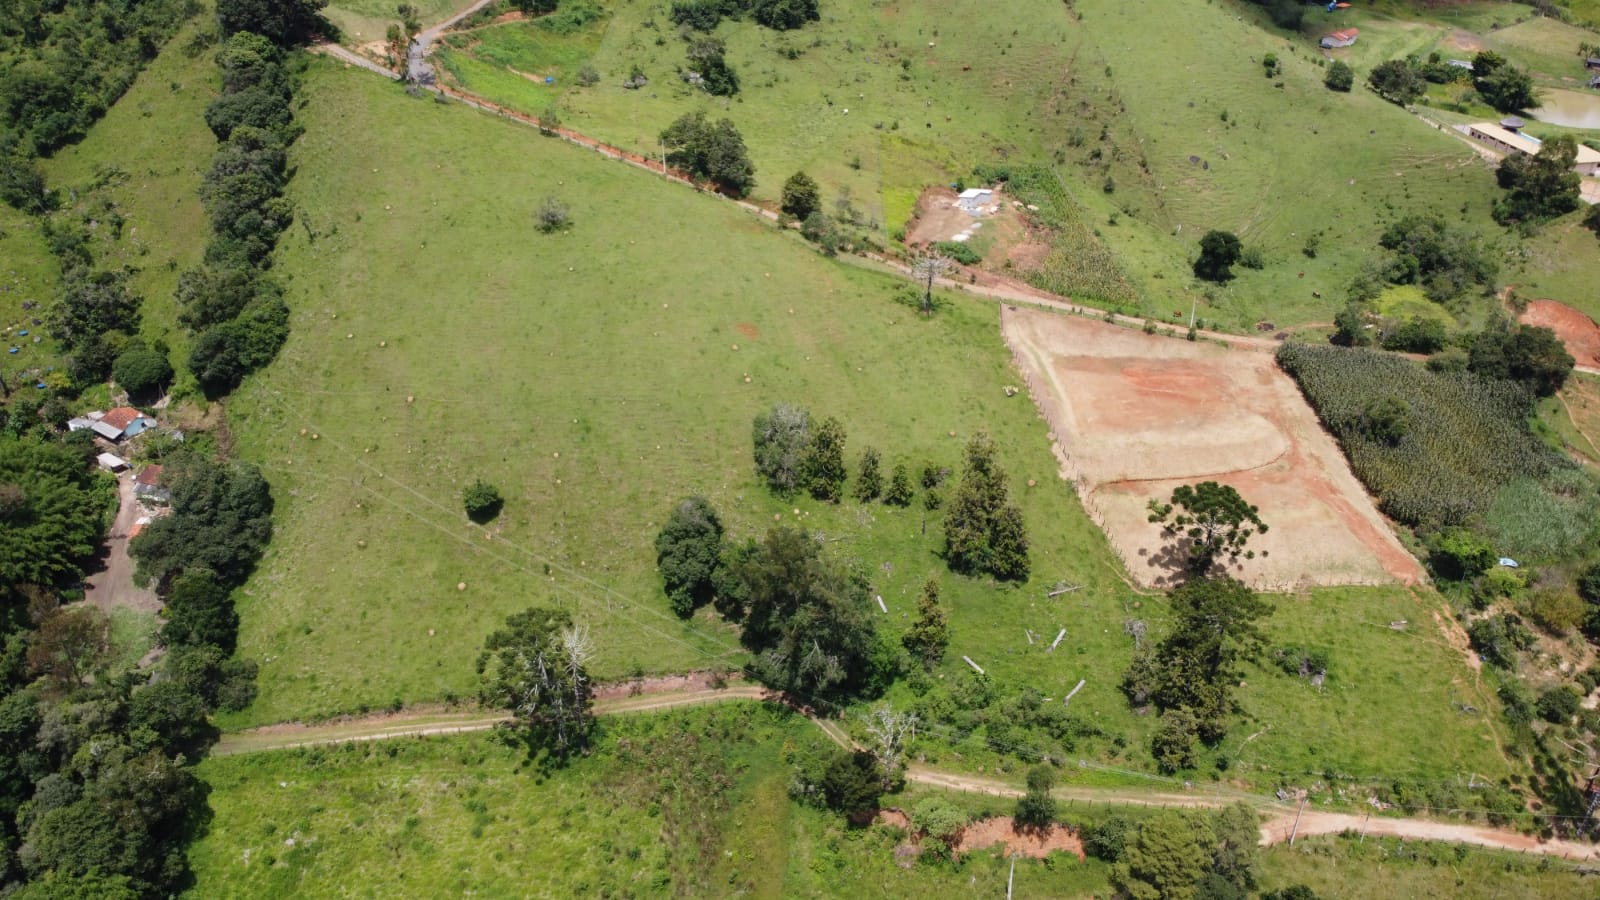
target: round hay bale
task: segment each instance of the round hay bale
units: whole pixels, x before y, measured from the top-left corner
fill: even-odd
[[[414,395],[407,395],[406,399],[406,403],[410,404],[414,402],[415,398]]]
[[[456,586],[458,591],[466,591],[466,582],[459,582]]]
[[[309,430],[302,428],[298,431],[300,436],[306,436]]]

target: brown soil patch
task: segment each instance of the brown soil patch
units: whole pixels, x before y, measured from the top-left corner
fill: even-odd
[[[911,823],[907,814],[898,808],[886,808],[879,810],[873,824],[887,825],[911,831]]]
[[[933,186],[925,189],[919,197],[913,218],[907,227],[906,243],[924,245],[948,240],[971,224],[975,219],[956,206],[958,193],[947,186]]]
[[[1442,43],[1443,47],[1455,50],[1465,55],[1470,55],[1486,49],[1479,36],[1465,30],[1455,29],[1450,34]]]
[[[1034,398],[1050,423],[1064,460],[1063,476],[1075,483],[1088,512],[1105,531],[1138,583],[1156,588],[1173,582],[1181,563],[1168,552],[1169,541],[1147,520],[1149,499],[1168,497],[1176,486],[1210,479],[1231,485],[1260,510],[1271,531],[1251,541],[1258,558],[1242,562],[1236,575],[1262,589],[1281,590],[1320,584],[1416,583],[1422,570],[1389,529],[1291,379],[1278,370],[1271,353],[1152,335],[1098,321],[1032,310],[1002,309],[1002,330]]]
[[[736,323],[735,329],[747,338],[752,339],[759,337],[759,330],[755,325],[746,322]]]
[[[1521,322],[1553,329],[1576,361],[1578,368],[1592,372],[1600,372],[1600,327],[1587,315],[1565,304],[1553,300],[1542,299],[1531,302],[1520,317]]]
[[[1003,843],[1005,855],[1019,854],[1031,858],[1045,858],[1052,852],[1060,851],[1074,854],[1081,861],[1085,859],[1083,844],[1076,833],[1065,826],[1055,825],[1047,830],[1034,830],[1018,831],[1011,817],[996,817],[971,823],[963,829],[954,848],[959,855],[990,848]]]

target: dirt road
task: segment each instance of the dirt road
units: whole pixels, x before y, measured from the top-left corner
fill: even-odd
[[[119,506],[117,515],[105,542],[105,551],[98,561],[99,569],[86,573],[86,600],[108,613],[119,607],[154,613],[161,609],[162,603],[153,590],[139,588],[133,584],[134,563],[128,553],[129,534],[141,511],[134,492],[134,475],[126,471],[118,477]]]
[[[1266,819],[1261,829],[1263,847],[1300,837],[1349,831],[1407,839],[1470,844],[1482,847],[1555,856],[1575,860],[1600,860],[1600,848],[1569,841],[1542,841],[1519,833],[1487,827],[1411,818],[1393,818],[1308,810],[1298,815],[1293,807],[1269,797],[1232,792],[1208,793],[1203,787],[1191,792],[1066,785],[1054,789],[1057,800],[1100,804],[1178,808],[1214,808],[1242,801],[1256,807]],[[212,755],[229,755],[333,744],[486,731],[509,718],[475,711],[424,710],[309,726],[294,722],[224,735]],[[733,684],[721,689],[694,685],[658,690],[648,685],[637,695],[626,685],[608,685],[597,692],[607,695],[596,701],[596,712],[605,716],[722,702],[769,699],[769,692],[757,685]],[[917,763],[907,768],[906,781],[944,789],[1009,798],[1020,797],[1024,791],[1010,781],[941,771]],[[841,747],[854,746],[837,722],[809,719]]]

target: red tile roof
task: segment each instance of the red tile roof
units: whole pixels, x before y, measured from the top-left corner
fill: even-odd
[[[159,486],[160,477],[162,472],[162,465],[149,465],[139,472],[135,479],[136,483],[149,486]]]
[[[119,430],[124,430],[136,419],[143,415],[139,410],[129,407],[117,407],[108,411],[101,421]]]
[[[1359,35],[1359,29],[1354,28],[1331,32],[1327,37],[1339,40],[1346,40],[1354,38]]]

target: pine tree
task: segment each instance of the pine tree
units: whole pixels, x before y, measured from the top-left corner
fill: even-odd
[[[884,502],[889,505],[903,507],[910,505],[913,497],[913,490],[907,467],[901,462],[894,467],[889,484],[884,496]]]
[[[979,433],[968,443],[962,479],[951,500],[945,519],[945,555],[952,570],[965,573],[986,573],[1001,579],[1025,580],[1029,575],[1028,544],[1020,512],[1009,500],[1005,474],[995,460],[995,444],[986,434]]]
[[[868,447],[863,450],[855,494],[859,501],[865,503],[870,502],[878,498],[882,492],[882,479],[880,471],[880,455],[874,447]]]
[[[812,435],[804,454],[801,465],[802,481],[814,499],[832,502],[842,499],[846,477],[846,468],[844,460],[845,432],[843,425],[834,417],[826,418]]]
[[[938,602],[939,586],[935,578],[930,577],[925,584],[919,603],[918,616],[902,639],[902,643],[910,654],[930,670],[942,660],[948,644],[949,632],[945,614]]]

